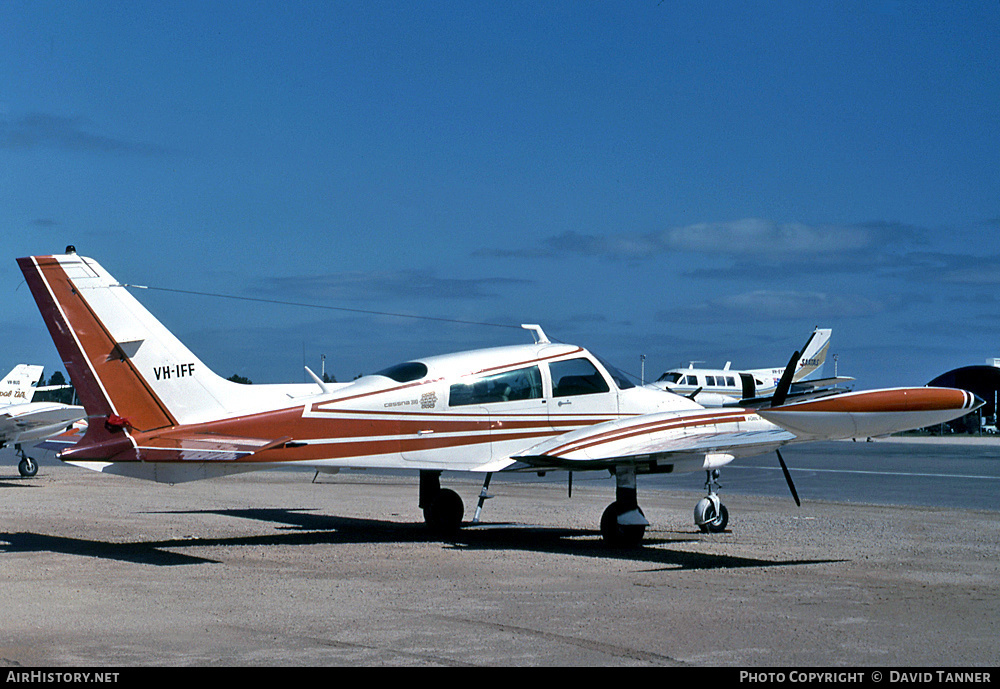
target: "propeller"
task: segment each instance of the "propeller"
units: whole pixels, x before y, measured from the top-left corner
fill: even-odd
[[[776,453],[787,484],[795,501],[797,506],[801,507],[801,503],[786,464],[779,450],[775,449]]]
[[[801,355],[800,351],[795,351],[788,363],[773,394],[772,399],[771,406],[780,406],[784,403],[789,390],[797,363]]]
[[[775,389],[772,399],[771,406],[781,406],[784,402],[786,398],[796,366],[801,355],[800,351],[795,351],[790,359]],[[786,464],[779,450],[776,448],[776,453],[787,484],[795,501],[797,506],[802,506]]]

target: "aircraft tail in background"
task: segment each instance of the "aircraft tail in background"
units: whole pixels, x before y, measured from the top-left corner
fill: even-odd
[[[0,405],[18,404],[30,402],[35,389],[35,385],[41,377],[44,370],[43,366],[37,365],[19,364],[6,375],[0,383]]]

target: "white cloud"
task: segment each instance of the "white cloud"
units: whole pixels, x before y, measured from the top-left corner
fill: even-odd
[[[667,250],[690,251],[700,253],[738,255],[758,253],[792,255],[812,255],[833,252],[852,252],[873,246],[875,242],[873,229],[860,226],[811,226],[799,223],[782,224],[758,219],[746,219],[727,223],[703,223],[665,230],[660,236],[660,243]]]
[[[887,306],[884,302],[855,295],[845,295],[806,291],[757,290],[748,292],[722,296],[708,300],[663,311],[659,315],[662,320],[693,320],[699,322],[710,322],[725,319],[789,320],[806,318],[826,319],[874,315],[883,312]]]
[[[848,225],[810,225],[802,223],[779,223],[767,220],[750,218],[729,222],[701,223],[667,229],[653,233],[630,233],[599,235],[568,232],[544,239],[539,246],[513,250],[482,250],[478,254],[496,257],[557,257],[569,255],[592,256],[616,260],[643,260],[681,252],[715,257],[745,259],[755,256],[771,261],[795,258],[831,260],[863,259],[865,263],[888,252],[922,243],[924,239],[920,230],[891,222]]]

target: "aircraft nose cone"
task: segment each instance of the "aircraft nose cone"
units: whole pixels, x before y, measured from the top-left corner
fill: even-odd
[[[977,409],[985,404],[985,400],[972,392],[973,402],[972,409]]]

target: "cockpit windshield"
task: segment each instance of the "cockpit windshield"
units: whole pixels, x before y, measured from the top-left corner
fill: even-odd
[[[377,372],[373,375],[378,375],[387,377],[399,383],[404,383],[419,380],[427,376],[428,369],[425,364],[418,362],[407,362],[392,366]]]
[[[595,357],[607,371],[612,378],[619,389],[623,390],[635,387],[635,384],[621,371],[615,367],[609,364],[603,359],[595,355]]]
[[[683,374],[676,372],[665,372],[658,380],[658,382],[677,383],[683,376]]]

